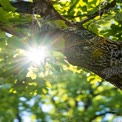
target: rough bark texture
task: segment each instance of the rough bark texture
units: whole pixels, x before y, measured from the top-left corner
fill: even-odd
[[[114,85],[121,89],[122,89],[122,42],[117,42],[99,37],[96,35],[88,31],[89,30],[67,29],[69,30],[65,30],[65,31],[63,34],[66,41],[65,42],[65,54],[69,62],[74,65],[82,67],[91,71],[98,75],[104,79],[105,79]]]
[[[65,40],[65,50],[64,54],[66,55],[67,59],[71,64],[85,68],[93,72],[114,85],[121,89],[122,89],[122,75],[121,77],[122,71],[122,44],[121,42],[117,42],[100,37],[91,32],[87,30],[82,27],[80,30],[76,28],[69,28],[61,30],[59,30],[59,34],[62,33]],[[68,21],[63,17],[53,8],[52,4],[47,1],[49,0],[34,0],[34,2],[33,3],[25,2],[12,3],[13,6],[17,8],[17,12],[26,13],[32,14],[34,9],[37,9],[39,14],[45,19],[52,20],[52,19],[56,20],[62,20],[66,22],[67,26],[72,27],[70,26],[75,27],[72,23]]]

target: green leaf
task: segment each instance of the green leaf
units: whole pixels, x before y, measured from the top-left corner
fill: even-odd
[[[32,80],[36,79],[37,76],[36,75],[33,71],[29,71],[26,76],[27,77],[31,77]]]
[[[88,3],[88,5],[93,4],[97,5],[95,4],[99,1],[97,0],[92,0],[92,1]]]
[[[15,12],[16,9],[10,4],[9,0],[0,0],[0,3],[6,11],[11,11]]]
[[[1,31],[0,32],[0,43],[5,40],[6,34],[5,36],[5,32]]]
[[[9,47],[13,48],[14,49],[20,48],[21,49],[26,49],[27,48],[25,44],[24,46],[24,41],[19,39],[16,37],[12,37],[7,39],[9,40],[7,42]]]
[[[88,3],[88,0],[83,0],[83,2]]]
[[[51,20],[53,21],[49,21],[53,24],[54,23],[55,24],[57,28],[61,29],[65,27],[66,29],[67,25],[66,26],[65,21],[61,20]]]
[[[87,11],[87,6],[83,6],[82,9],[83,11]]]
[[[8,20],[10,16],[8,15],[11,15],[2,8],[0,8],[0,21],[3,22],[8,22]]]

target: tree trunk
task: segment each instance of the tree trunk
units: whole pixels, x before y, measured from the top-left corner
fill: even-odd
[[[69,62],[74,65],[82,67],[91,71],[98,75],[102,78],[108,81],[119,88],[122,89],[122,42],[105,39],[94,34],[87,30],[83,29],[84,30],[72,29],[68,29],[63,32],[63,33],[65,41],[65,54]]]

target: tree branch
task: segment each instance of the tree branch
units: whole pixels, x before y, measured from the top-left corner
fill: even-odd
[[[104,14],[109,12],[116,4],[116,0],[111,1],[113,2],[107,4],[104,8],[99,11],[96,12],[92,14],[87,15],[87,18],[86,18],[80,22],[77,22],[76,24],[78,27],[81,26],[88,21],[96,17],[97,16],[102,16]]]
[[[12,2],[11,5],[16,8],[16,12],[23,13],[32,14],[33,12],[34,4],[32,2],[28,2],[22,1],[20,2]]]
[[[122,76],[121,78],[122,71],[121,73],[122,64],[118,62],[121,60],[122,54],[122,52],[120,55],[116,55],[116,57],[115,58],[113,53],[112,55],[112,52],[117,50],[119,52],[122,48],[122,42],[120,41],[114,41],[103,38],[98,36],[87,30],[81,29],[74,29],[70,30],[68,29],[63,33],[65,41],[65,46],[64,53],[67,58],[68,61],[73,65],[81,67],[93,72],[98,75],[103,79],[118,87],[118,88],[122,90]],[[118,63],[114,64],[116,61],[117,59]],[[114,62],[113,60],[114,58]]]
[[[89,120],[92,121],[96,118],[100,116],[103,116],[107,114],[112,114],[117,115],[119,113],[117,112],[113,112],[115,111],[111,112],[113,111],[108,111],[104,112],[100,112],[102,113],[96,115]]]
[[[9,33],[15,36],[20,38],[28,36],[26,34],[21,31],[21,32],[16,31],[16,28],[14,27],[8,26],[3,23],[0,22],[0,29],[5,32]]]
[[[41,15],[41,17],[45,19],[45,18],[47,19],[48,17],[48,20],[53,20],[51,19],[56,20],[61,20],[65,21],[66,25],[69,26],[74,26],[71,22],[67,20],[56,11],[51,3],[46,1],[47,0],[32,0],[35,2],[31,3],[33,2],[22,2],[10,3],[16,8],[17,8],[16,12],[31,14],[37,14]]]

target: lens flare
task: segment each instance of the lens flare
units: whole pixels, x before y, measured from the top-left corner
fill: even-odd
[[[37,48],[33,48],[29,49],[29,50],[26,54],[29,61],[30,61],[34,64],[35,64],[39,65],[41,62],[45,62],[44,61],[47,56],[47,48],[45,47],[41,47]]]

